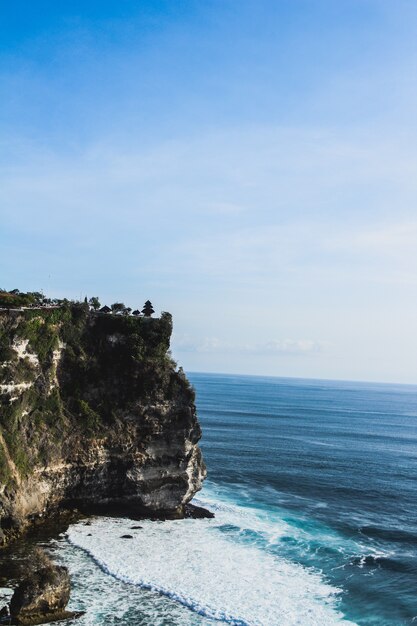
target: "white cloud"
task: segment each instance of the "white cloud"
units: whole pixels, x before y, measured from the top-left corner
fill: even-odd
[[[260,343],[234,343],[222,340],[216,337],[207,337],[197,342],[186,335],[174,335],[172,341],[173,346],[176,351],[181,352],[211,353],[248,354],[253,354],[300,355],[307,355],[320,353],[328,347],[328,343],[321,341],[315,341],[307,339],[294,340],[294,339],[273,340]]]
[[[417,220],[406,220],[398,223],[384,224],[360,233],[356,237],[353,242],[357,247],[372,252],[384,254],[400,253],[402,255],[407,251],[411,251],[415,253],[417,250]]]
[[[201,204],[201,210],[205,210],[209,213],[220,215],[233,215],[240,214],[246,210],[247,210],[243,205],[231,202],[214,201],[206,204],[208,205]]]
[[[19,162],[12,162],[0,172],[1,237],[0,262],[13,287],[50,289],[45,279],[51,274],[58,295],[68,295],[69,284],[78,298],[81,289],[110,301],[143,301],[148,297],[157,305],[174,313],[175,329],[191,336],[174,339],[174,350],[182,353],[185,366],[196,369],[209,362],[213,371],[244,371],[353,377],[363,363],[363,377],[401,379],[394,365],[401,362],[404,375],[417,369],[412,340],[416,307],[417,259],[415,207],[417,180],[410,175],[415,159],[409,147],[391,136],[303,129],[285,129],[276,127],[226,131],[162,144],[145,149],[104,141],[77,155],[38,155],[37,150],[25,150]],[[381,359],[386,359],[392,375],[381,370]]]
[[[307,339],[296,340],[290,339],[286,339],[279,341],[276,340],[268,342],[262,346],[260,346],[260,351],[262,351],[280,354],[294,355],[301,354],[312,354],[322,352],[327,346],[326,342],[319,341],[315,341]]]

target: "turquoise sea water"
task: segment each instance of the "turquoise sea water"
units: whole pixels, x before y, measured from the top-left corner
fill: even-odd
[[[143,529],[131,530],[131,520],[100,518],[87,527],[81,523],[70,528],[67,536],[48,544],[58,559],[70,566],[75,587],[72,598],[72,608],[85,608],[87,613],[74,625],[100,624],[180,626],[222,623],[257,626],[327,626],[331,624],[358,624],[362,626],[397,626],[417,623],[417,387],[222,375],[189,374],[197,393],[197,406],[203,430],[202,446],[210,478],[195,501],[214,510],[216,519],[141,523]],[[126,531],[134,535],[134,540],[119,539]]]
[[[193,375],[204,434],[203,446],[212,484],[221,486],[218,491],[242,506],[255,506],[271,517],[277,516],[289,524],[289,532],[273,545],[264,548],[305,566],[319,569],[329,582],[342,590],[340,608],[348,618],[362,625],[397,626],[417,622],[417,386],[407,386],[247,377]]]

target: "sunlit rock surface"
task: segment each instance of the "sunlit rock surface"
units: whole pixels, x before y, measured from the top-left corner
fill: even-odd
[[[193,390],[181,370],[177,370],[168,350],[173,323],[170,314],[164,312],[160,318],[140,318],[90,313],[84,305],[72,305],[52,310],[29,310],[18,312],[0,312],[0,529],[6,538],[16,535],[33,519],[40,519],[59,507],[68,506],[80,508],[98,507],[105,511],[112,507],[127,507],[132,514],[183,517],[185,505],[200,488],[205,475],[205,469],[198,443],[201,433],[196,415]]]

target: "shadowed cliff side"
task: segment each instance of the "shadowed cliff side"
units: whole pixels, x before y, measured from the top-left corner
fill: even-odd
[[[90,313],[86,305],[72,304],[51,310],[31,310],[0,312],[0,541],[18,534],[29,522],[61,506],[109,508],[122,505],[139,514],[178,517],[184,516],[184,506],[200,488],[205,475],[205,468],[197,442],[201,435],[194,404],[194,393],[182,371],[177,369],[168,352],[173,320],[170,314],[164,312],[159,319]]]

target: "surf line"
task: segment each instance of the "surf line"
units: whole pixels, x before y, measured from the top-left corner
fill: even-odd
[[[221,622],[227,623],[233,626],[253,626],[251,623],[227,614],[222,611],[219,611],[202,606],[181,595],[154,584],[143,581],[144,580],[133,581],[128,577],[114,572],[102,561],[93,554],[89,549],[79,545],[67,535],[66,539],[69,544],[87,554],[98,567],[104,572],[116,580],[123,583],[128,584],[147,590],[155,592],[179,603],[199,615]]]

